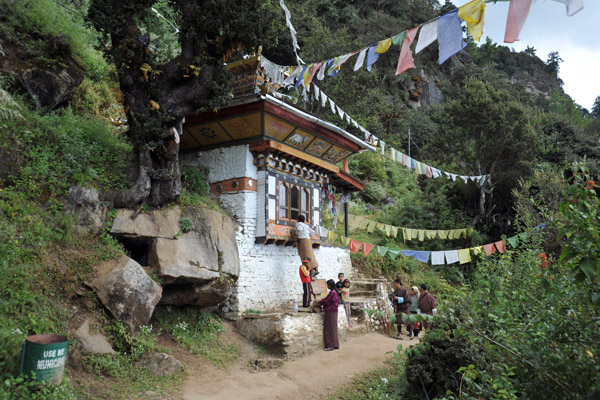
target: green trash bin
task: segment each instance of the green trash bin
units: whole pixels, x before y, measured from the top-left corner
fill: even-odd
[[[45,381],[51,384],[59,385],[62,381],[67,352],[68,340],[65,336],[50,334],[40,334],[27,337],[23,346],[21,358],[21,373],[28,374],[35,372],[37,382]]]

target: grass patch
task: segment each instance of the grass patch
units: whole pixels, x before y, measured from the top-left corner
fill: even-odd
[[[240,350],[237,346],[227,343],[221,338],[221,334],[224,330],[224,326],[218,317],[212,314],[203,312],[194,307],[172,308],[159,307],[155,309],[154,316],[159,324],[164,329],[174,337],[178,344],[195,355],[199,355],[205,360],[220,368],[222,368],[230,364],[240,356]]]
[[[374,400],[407,398],[408,392],[406,383],[403,372],[404,364],[393,361],[387,361],[385,366],[377,370],[368,373],[354,379],[349,383],[345,384],[344,387],[336,390],[327,400],[361,400],[370,399]]]

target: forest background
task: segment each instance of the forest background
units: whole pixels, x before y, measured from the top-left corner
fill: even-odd
[[[352,232],[357,239],[391,247],[431,250],[469,248],[526,231],[526,238],[505,253],[460,265],[428,266],[409,259],[353,256],[353,264],[365,274],[403,277],[407,283],[428,283],[442,305],[435,325],[418,347],[396,354],[400,367],[385,370],[386,384],[379,384],[374,394],[357,391],[357,399],[397,394],[412,398],[555,398],[567,396],[594,398],[600,389],[600,348],[598,206],[595,184],[600,168],[600,99],[590,111],[579,106],[561,89],[560,54],[538,55],[533,47],[519,53],[490,41],[477,45],[467,34],[468,47],[443,65],[438,65],[436,44],[415,57],[416,68],[395,77],[397,51],[383,54],[370,72],[342,67],[338,76],[318,83],[321,89],[359,123],[393,147],[438,168],[460,174],[492,173],[492,186],[484,193],[476,184],[425,178],[382,156],[367,152],[350,158],[350,172],[366,182],[366,191],[351,198],[350,212],[387,224],[423,229],[446,229],[473,226],[476,232],[470,238],[457,241],[431,240],[407,244],[379,233]],[[0,272],[7,278],[0,283],[1,352],[2,398],[70,398],[83,395],[86,383],[72,382],[57,388],[34,388],[17,375],[16,355],[26,334],[67,331],[65,322],[71,304],[86,304],[102,314],[102,306],[80,287],[97,262],[123,253],[122,247],[106,233],[80,236],[73,233],[71,216],[63,212],[71,184],[94,186],[104,192],[119,191],[131,185],[125,172],[133,144],[116,121],[124,115],[116,73],[110,57],[105,57],[109,42],[85,20],[90,3],[85,0],[0,1],[7,13],[0,19],[0,56],[21,61],[0,71]],[[285,2],[291,10],[303,59],[310,63],[349,52],[423,23],[455,7],[433,1],[357,1],[311,0]],[[52,66],[71,57],[86,70],[84,80],[61,105],[52,110],[38,110],[17,77],[18,68],[30,65]],[[151,333],[134,339],[105,314],[106,328],[121,350],[117,357],[87,357],[84,363],[92,366],[90,373],[104,374],[117,381],[133,380],[132,363],[156,343]],[[149,8],[137,24],[149,35],[156,60],[170,60],[180,49],[173,27],[182,17],[169,1],[158,1],[152,5],[166,18],[159,18]],[[277,33],[262,45],[265,57],[282,65],[294,64],[291,40],[277,3],[262,2],[268,12],[275,16],[273,30]],[[183,190],[176,203],[214,205],[207,193],[199,171],[183,171]],[[293,103],[362,137],[318,102],[304,101],[300,92],[288,91]],[[219,330],[209,317],[192,313],[200,334]],[[532,229],[545,222],[548,227],[540,232]]]

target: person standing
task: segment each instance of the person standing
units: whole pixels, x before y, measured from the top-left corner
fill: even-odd
[[[341,290],[344,286],[344,277],[345,279],[344,273],[338,273],[338,282],[336,282],[336,290],[338,294],[339,295],[341,299]]]
[[[402,331],[402,326],[403,322],[402,317],[403,314],[409,314],[412,301],[409,292],[406,288],[402,287],[402,282],[400,278],[396,278],[394,282],[395,291],[393,293],[394,307],[395,309],[396,321],[398,332],[396,339],[400,339]],[[409,336],[412,338],[413,336],[412,330],[410,324],[406,324]]]
[[[310,267],[310,261],[311,261],[310,257],[304,257],[302,260],[302,264],[299,269],[300,277],[303,289],[303,307],[310,307],[311,288]]]
[[[350,296],[350,292],[349,288],[350,286],[350,282],[348,279],[344,279],[343,284],[344,286],[340,289],[341,299],[345,312],[347,318],[348,328],[350,329],[353,327],[351,323],[351,317]]]
[[[410,290],[411,301],[412,303],[410,309],[410,314],[418,315],[418,305],[419,291],[416,286],[412,286]],[[414,337],[418,337],[418,335],[421,329],[421,323],[418,321],[411,325],[411,329],[413,333]]]
[[[312,246],[312,242],[311,238],[315,233],[311,227],[305,223],[306,218],[304,215],[300,215],[296,224],[295,231],[297,242],[298,253],[303,261],[305,257],[310,259],[310,267],[309,269],[311,278],[319,274],[318,265]]]
[[[338,316],[339,297],[335,288],[335,281],[331,279],[327,281],[327,285],[329,292],[326,297],[318,302],[318,305],[322,306],[324,310],[324,323],[323,321],[325,351],[329,351],[339,349],[338,328],[337,324]]]
[[[418,302],[418,307],[421,311],[421,313],[429,315],[434,315],[436,308],[436,301],[434,297],[429,293],[427,289],[428,289],[427,285],[423,283],[419,286],[421,286],[421,291]],[[425,320],[423,323],[423,328],[429,328],[429,321]]]

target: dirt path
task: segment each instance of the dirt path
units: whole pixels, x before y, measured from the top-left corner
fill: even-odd
[[[172,397],[179,400],[220,399],[250,400],[255,399],[287,399],[300,398],[325,399],[333,391],[357,376],[381,367],[384,361],[393,357],[386,352],[397,350],[397,345],[401,344],[405,347],[418,342],[407,339],[396,340],[377,333],[372,333],[364,335],[351,337],[346,341],[340,343],[340,349],[328,352],[318,351],[300,359],[285,362],[280,368],[263,371],[252,371],[247,364],[252,351],[249,347],[242,349],[243,356],[237,364],[225,370],[217,369],[209,365],[198,363],[191,359],[185,360],[189,373],[179,392]]]

